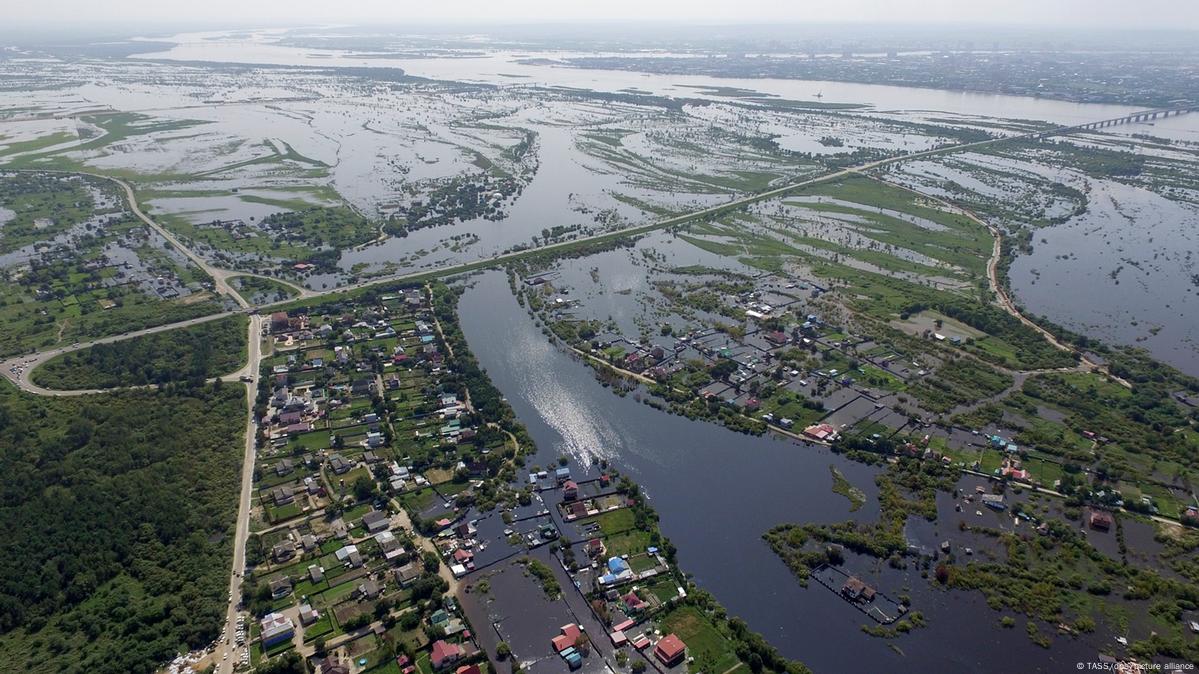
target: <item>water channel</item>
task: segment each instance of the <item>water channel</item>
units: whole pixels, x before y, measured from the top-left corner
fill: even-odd
[[[550,344],[512,295],[502,272],[489,272],[475,278],[460,304],[463,327],[473,352],[531,432],[540,452],[531,462],[548,465],[561,455],[607,459],[642,485],[660,515],[662,531],[678,548],[679,565],[735,615],[740,617],[788,656],[800,659],[818,672],[899,669],[906,671],[1065,671],[1079,661],[1094,659],[1094,644],[1061,639],[1049,652],[1031,643],[1022,631],[999,628],[999,614],[987,607],[981,595],[933,590],[916,574],[908,587],[885,588],[893,594],[908,593],[930,625],[894,641],[868,636],[859,628],[867,619],[832,593],[815,584],[804,590],[760,537],[774,525],[789,522],[835,522],[852,518],[869,521],[879,515],[872,468],[853,463],[824,449],[788,441],[742,435],[705,422],[698,422],[660,412],[630,397],[619,397],[593,379],[590,369]],[[831,491],[830,463],[870,496],[866,506],[852,514],[847,500]]]

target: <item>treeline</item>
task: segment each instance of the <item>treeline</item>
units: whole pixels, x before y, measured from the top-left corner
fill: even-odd
[[[1004,359],[979,348],[967,348],[976,356],[1004,366],[1027,369],[1037,369],[1074,366],[1077,362],[1074,354],[1057,348],[1047,341],[1044,336],[1005,311],[989,304],[965,304],[950,302],[940,302],[926,303],[918,302],[907,305],[901,312],[901,317],[905,318],[931,308],[947,316],[1004,341],[1013,347],[1015,360]]]
[[[441,327],[448,347],[453,351],[454,371],[460,377],[464,388],[469,390],[471,402],[484,421],[495,424],[516,436],[521,447],[532,449],[532,442],[523,424],[518,421],[512,408],[481,367],[471,351],[458,322],[457,314],[458,292],[442,283],[438,283],[432,287],[432,304],[434,312]]]
[[[281,239],[293,241],[317,249],[324,247],[338,250],[370,241],[377,233],[375,225],[366,218],[347,207],[315,207],[297,211],[277,212],[261,219],[261,226],[279,233]]]
[[[156,333],[118,342],[97,345],[53,358],[34,370],[32,377],[37,385],[60,390],[106,388],[185,382],[198,386],[208,379],[235,371],[244,362],[248,319],[240,314],[180,329]]]
[[[209,644],[219,633],[229,569],[229,535],[235,514],[244,405],[243,388],[216,386],[192,390],[148,391],[66,398],[34,397],[4,386],[0,391],[0,515],[6,534],[0,543],[0,660],[5,670],[40,673],[150,674],[181,649]]]
[[[945,413],[950,411],[956,406],[972,403],[998,395],[1013,385],[1014,381],[1012,376],[969,358],[959,358],[946,362],[931,376],[918,381],[907,390],[920,401],[921,405],[935,412]]]
[[[1102,386],[1097,378],[1094,384],[1085,384],[1055,373],[1029,378],[1021,390],[1027,397],[1061,407],[1069,412],[1063,422],[1077,434],[1088,433],[1107,438],[1121,448],[1135,454],[1142,454],[1155,460],[1166,459],[1191,469],[1199,467],[1199,460],[1185,433],[1179,433],[1177,429],[1189,427],[1199,414],[1180,405],[1171,398],[1171,387],[1149,384],[1137,384],[1129,394],[1113,382]],[[1150,476],[1142,475],[1143,470],[1121,457],[1119,452],[1111,452],[1101,446],[1099,454],[1101,460],[1096,469],[1105,477],[1135,476],[1139,479]]]

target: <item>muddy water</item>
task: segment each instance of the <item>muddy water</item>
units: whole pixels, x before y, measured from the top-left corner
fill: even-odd
[[[644,486],[661,519],[662,531],[679,547],[679,565],[735,615],[740,617],[788,656],[802,660],[816,671],[1072,671],[1078,660],[1093,659],[1094,647],[1080,642],[1064,642],[1048,652],[1031,644],[1021,630],[1004,630],[979,595],[930,591],[923,579],[873,570],[897,586],[886,588],[894,594],[909,593],[931,625],[892,642],[862,634],[863,615],[817,584],[804,590],[760,538],[767,529],[784,522],[827,522],[878,517],[873,468],[849,462],[821,448],[733,433],[719,427],[661,413],[629,397],[618,397],[595,381],[588,369],[552,346],[511,295],[504,275],[492,271],[477,278],[460,303],[464,331],[473,351],[537,442],[540,454],[531,461],[544,466],[567,454],[582,462],[604,457]],[[846,499],[831,492],[830,463],[870,496],[866,506],[851,514]]]

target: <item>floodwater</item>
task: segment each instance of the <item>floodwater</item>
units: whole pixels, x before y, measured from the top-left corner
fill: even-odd
[[[381,58],[347,51],[273,45],[274,35],[267,31],[255,33],[188,33],[154,40],[176,43],[169,51],[135,55],[142,59],[332,67],[400,68],[410,75],[433,79],[494,84],[500,86],[542,86],[584,88],[604,92],[621,92],[635,89],[655,94],[682,97],[728,99],[708,93],[704,88],[739,88],[789,100],[813,100],[819,92],[823,103],[869,104],[879,111],[923,111],[1071,123],[1120,117],[1135,109],[1125,106],[1075,103],[1034,98],[893,86],[805,80],[720,78],[705,76],[658,75],[617,70],[579,69],[552,65],[552,60],[593,54],[554,52],[540,52],[531,55],[547,60],[528,63],[529,53],[496,51],[473,57]]]
[[[1094,648],[1079,641],[1064,641],[1048,651],[1031,644],[1022,630],[1002,630],[998,625],[999,614],[988,608],[979,594],[937,592],[916,575],[909,587],[884,587],[892,596],[908,592],[930,625],[894,641],[868,636],[859,628],[867,619],[817,583],[803,589],[760,537],[769,528],[785,522],[835,522],[847,519],[872,520],[879,515],[872,468],[846,460],[823,448],[787,441],[738,434],[718,426],[665,414],[637,401],[633,396],[619,397],[592,378],[591,370],[551,345],[512,296],[503,273],[490,271],[476,278],[461,300],[461,319],[470,347],[534,438],[540,452],[530,463],[548,466],[560,455],[570,455],[577,463],[604,458],[643,486],[661,518],[662,531],[677,546],[680,566],[736,616],[740,617],[789,657],[800,659],[816,671],[1027,671],[1059,672],[1074,669],[1075,662],[1094,659]],[[847,500],[831,492],[830,464],[869,495],[866,506],[851,514]]]
[[[1035,314],[1044,315],[1072,330],[1110,342],[1145,347],[1156,357],[1189,374],[1199,376],[1199,323],[1193,319],[1199,312],[1199,272],[1196,268],[1198,209],[1170,201],[1146,190],[1110,181],[1092,181],[1088,212],[1068,223],[1034,233],[1033,253],[1015,259],[1010,274],[1013,289],[1020,302]]]

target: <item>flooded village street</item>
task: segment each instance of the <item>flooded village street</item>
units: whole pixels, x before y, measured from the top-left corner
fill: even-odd
[[[863,615],[817,584],[803,588],[760,536],[773,526],[792,521],[833,523],[851,518],[870,520],[879,515],[872,468],[846,460],[823,447],[739,434],[713,424],[673,416],[607,390],[592,377],[591,370],[548,343],[511,294],[502,272],[491,272],[475,278],[460,303],[463,327],[472,350],[536,441],[539,452],[529,463],[549,466],[561,455],[571,456],[573,466],[603,458],[641,484],[661,518],[662,531],[677,547],[680,567],[727,608],[731,615],[739,616],[787,656],[800,659],[816,671],[863,671],[880,667],[935,671],[1012,671],[1018,661],[1020,671],[1058,672],[1094,655],[1094,646],[1083,641],[1061,641],[1048,652],[1030,643],[1021,631],[995,629],[999,614],[989,609],[980,595],[934,591],[915,569],[907,586],[887,588],[894,593],[909,593],[930,624],[895,642],[862,633]],[[830,463],[869,496],[865,507],[851,514],[848,501],[831,491]],[[890,583],[904,583],[900,572],[889,571]]]

